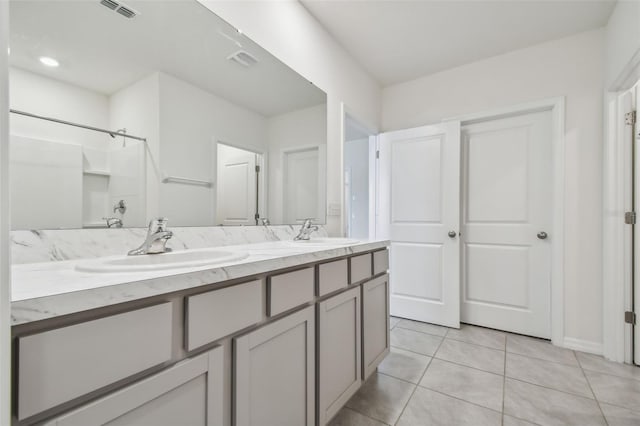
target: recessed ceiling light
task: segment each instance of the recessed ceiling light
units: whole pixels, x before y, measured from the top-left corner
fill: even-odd
[[[59,66],[59,62],[55,59],[50,57],[40,57],[39,59],[41,63],[49,67],[57,67]]]

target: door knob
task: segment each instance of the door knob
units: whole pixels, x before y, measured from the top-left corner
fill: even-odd
[[[537,238],[543,240],[547,238],[548,236],[548,234],[546,232],[542,231],[537,234]]]
[[[455,231],[450,231],[449,230],[448,235],[450,238],[455,238],[457,234]]]

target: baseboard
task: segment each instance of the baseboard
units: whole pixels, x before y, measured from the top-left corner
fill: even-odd
[[[574,350],[599,355],[603,355],[603,344],[600,342],[596,342],[585,340],[568,337],[565,337],[563,341],[563,347]]]

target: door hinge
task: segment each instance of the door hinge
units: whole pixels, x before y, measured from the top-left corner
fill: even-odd
[[[260,171],[260,166],[258,165],[256,165],[255,168],[256,173],[259,173]]]
[[[634,325],[636,324],[636,315],[635,313],[630,311],[626,311],[625,314],[625,323],[631,324]]]
[[[380,157],[380,152],[378,149],[376,152],[376,159],[379,159]]]
[[[637,215],[636,212],[632,211],[633,212],[625,212],[625,224],[629,224],[634,225],[636,224]]]
[[[630,112],[625,114],[625,124],[628,125],[635,125],[637,117],[637,115],[636,111],[632,111]]]

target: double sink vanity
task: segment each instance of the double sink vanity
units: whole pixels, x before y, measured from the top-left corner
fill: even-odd
[[[14,425],[119,425],[300,426],[325,425],[360,387],[389,351],[389,286],[387,241],[362,241],[334,238],[315,238],[305,241],[284,240],[179,251],[158,255],[114,256],[14,266],[13,339],[14,365]]]

